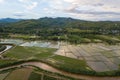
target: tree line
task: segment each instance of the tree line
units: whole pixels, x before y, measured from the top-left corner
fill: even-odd
[[[119,36],[120,34],[120,21],[95,21],[97,22],[89,21],[85,21],[76,19],[68,18],[52,18],[44,17],[46,18],[42,18],[35,20],[34,19],[28,20],[22,20],[18,22],[12,23],[0,23],[0,36],[5,37],[3,36],[7,37],[7,35],[12,34],[17,34],[30,35],[34,35],[39,36],[39,39],[56,40],[66,40],[74,43],[78,43],[85,42],[85,43],[90,42],[98,42],[94,40],[97,39],[99,39],[110,43],[115,41],[107,41],[108,37],[107,38],[103,37],[101,39],[101,35],[105,35],[110,37],[111,36]],[[104,38],[106,39],[103,39]]]

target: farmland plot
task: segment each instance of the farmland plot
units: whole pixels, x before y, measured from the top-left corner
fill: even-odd
[[[93,50],[95,50],[97,52],[105,51],[99,47],[101,44],[91,44],[93,45],[89,47],[93,48]]]
[[[60,49],[56,52],[55,53],[55,54],[63,56],[65,56],[65,52],[64,49]]]
[[[107,65],[102,62],[88,62],[90,61],[87,62],[90,67],[94,70],[98,72],[107,71],[109,70],[107,66],[105,66]]]
[[[109,61],[110,62],[104,62],[108,67],[110,70],[117,70],[119,67],[115,64]]]
[[[83,58],[87,61],[96,61],[96,59],[97,58],[93,57],[89,56],[91,57],[85,57]]]
[[[5,72],[7,73],[1,73],[0,76],[0,80],[4,80],[5,78],[9,73],[10,72]]]
[[[120,56],[120,50],[114,50],[115,53],[119,56]]]
[[[100,49],[108,51],[112,49],[110,49],[104,46],[99,46]]]
[[[83,56],[90,56],[90,54],[86,52],[86,51],[79,47],[76,47],[76,52],[77,50],[79,54]]]
[[[77,56],[73,55],[73,53],[66,53],[67,58],[68,57],[75,58],[76,60]],[[78,57],[78,58],[83,59],[82,57]]]
[[[103,56],[93,56],[95,57],[97,61],[108,62],[110,61],[107,57]]]
[[[66,56],[66,53],[70,52],[67,48],[67,46],[61,46],[57,52],[54,52],[59,55]]]
[[[72,58],[80,59],[81,60],[85,60],[87,62],[88,66],[92,68],[93,70],[101,72],[104,71],[117,70],[119,68],[120,60],[120,45],[106,45],[101,43],[97,44],[96,44],[90,43],[92,44],[82,44],[75,46],[77,45],[72,45],[68,44],[60,45],[60,47],[56,53],[56,54]]]
[[[105,51],[100,53],[103,54],[105,56],[109,58],[114,56],[113,53],[114,52],[109,51]]]
[[[80,50],[77,50],[75,46],[68,46],[70,50],[76,57],[79,56],[77,57],[81,56],[82,56],[79,51]]]
[[[9,74],[5,80],[28,80],[30,73],[31,75],[32,69],[28,68],[24,68],[20,69],[14,70],[10,75]]]
[[[119,45],[109,46],[112,50],[120,50],[120,43]]]
[[[118,57],[114,57],[109,59],[114,63],[118,65],[120,64],[120,59]]]
[[[81,47],[87,51],[90,52],[97,52],[97,51],[94,46],[93,44],[89,44],[85,45],[87,44],[83,44],[79,46]]]

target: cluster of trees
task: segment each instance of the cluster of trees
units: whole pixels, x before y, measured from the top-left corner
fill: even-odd
[[[7,46],[1,45],[0,46],[0,52],[4,50],[6,47]]]
[[[34,35],[39,36],[39,39],[56,40],[66,40],[72,42],[78,43],[82,42],[86,42],[95,41],[91,38],[98,38],[96,35],[106,35],[119,36],[120,34],[120,21],[113,21],[115,22],[109,21],[95,21],[97,22],[89,21],[85,21],[76,19],[68,18],[52,18],[44,17],[46,18],[41,18],[36,20],[32,19],[33,20],[22,20],[18,22],[12,23],[0,23],[0,34],[5,34],[5,37],[8,34],[19,34]],[[111,41],[103,40],[111,43]],[[89,38],[90,40],[86,39]],[[101,38],[99,38],[99,39],[103,39]]]

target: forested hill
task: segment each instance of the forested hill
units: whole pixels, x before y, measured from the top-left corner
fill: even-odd
[[[0,21],[0,23],[8,23],[21,21],[23,19],[19,19],[7,18],[1,18]]]
[[[113,38],[115,36],[117,36],[119,39],[120,31],[120,21],[87,21],[75,19],[69,18],[50,18],[46,17],[44,18],[36,19],[26,20],[22,20],[17,22],[11,23],[0,23],[0,35],[3,37],[7,36],[8,37],[13,37],[14,34],[30,35],[34,35],[38,36],[39,39],[56,40],[69,40],[67,41],[78,43],[83,42],[98,42],[102,39],[103,41],[111,43],[120,42],[118,39]],[[103,36],[103,35],[107,35],[108,37]],[[14,36],[17,37],[19,36]],[[110,36],[114,36],[112,37]],[[96,40],[97,38],[97,41]]]
[[[33,31],[37,29],[39,32],[39,29],[50,28],[50,29],[55,28],[60,28],[58,29],[63,28],[76,28],[82,30],[100,30],[98,31],[102,30],[100,31],[109,30],[118,30],[116,31],[120,30],[120,21],[97,21],[95,22],[91,21],[87,21],[75,19],[69,18],[50,18],[47,17],[38,19],[34,20],[36,19],[27,20],[23,20],[13,23],[8,23],[10,24],[6,23],[7,24],[3,23],[5,24],[1,23],[0,26],[2,27],[6,27],[1,29],[3,29],[3,31],[13,32],[14,29],[16,33],[17,31],[18,33],[23,31],[24,33],[24,30],[29,32],[30,31],[32,30]]]
[[[38,28],[42,28],[40,27],[45,28],[58,27],[65,27],[69,24],[76,21],[80,21],[75,19],[69,18],[52,18],[44,17],[46,18],[34,19],[28,20],[24,20],[14,23],[8,24],[10,25],[6,25],[7,27],[11,27],[15,28],[13,27],[22,28],[30,28],[28,27],[33,28],[35,28],[33,29]]]
[[[14,27],[12,28],[16,27],[21,28],[32,27],[30,28],[34,27],[32,28],[49,27],[47,28],[51,27],[49,28],[54,27],[70,27],[75,28],[86,29],[86,28],[88,29],[97,27],[98,28],[109,28],[114,27],[116,30],[116,27],[120,27],[120,21],[88,21],[75,19],[69,18],[59,18],[61,17],[56,18],[52,18],[44,17],[45,18],[36,19],[24,20],[18,19],[14,19],[10,18],[0,19],[0,23],[3,24],[5,22],[10,22],[8,23],[13,22],[15,23],[7,24],[6,23],[6,27]]]

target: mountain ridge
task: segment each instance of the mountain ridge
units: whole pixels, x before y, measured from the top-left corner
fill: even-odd
[[[72,20],[76,20],[83,21],[96,22],[120,22],[120,21],[116,21],[106,20],[102,21],[102,20],[97,21],[85,20],[79,19],[68,17],[54,17],[56,18],[48,17],[43,17],[36,19],[23,19],[15,18],[11,18],[7,17],[9,18],[0,18],[0,22],[16,22],[24,20],[35,20],[48,19],[59,19]]]
[[[17,22],[22,20],[24,19],[20,19],[10,18],[0,18],[0,22],[3,23],[10,23]]]

